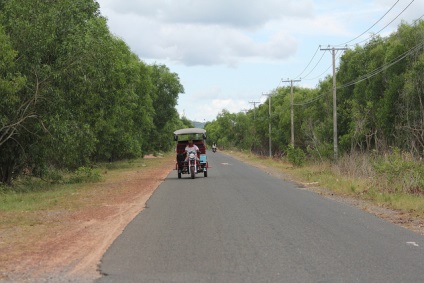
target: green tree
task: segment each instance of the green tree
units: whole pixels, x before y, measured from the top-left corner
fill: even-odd
[[[0,182],[10,184],[16,168],[20,161],[14,157],[14,153],[19,145],[15,141],[20,131],[25,130],[25,125],[29,122],[27,121],[36,117],[29,107],[34,102],[31,100],[21,102],[18,94],[25,85],[25,78],[16,72],[14,61],[18,53],[12,47],[10,39],[6,34],[2,25],[0,25],[0,50],[3,50],[0,54],[0,143],[0,148],[1,152],[0,163]]]
[[[150,75],[153,87],[152,97],[153,107],[155,111],[153,117],[154,128],[150,136],[152,143],[152,150],[161,150],[166,151],[171,149],[173,145],[171,140],[168,138],[172,136],[173,131],[179,127],[179,118],[178,113],[175,107],[177,104],[178,98],[180,93],[184,93],[184,89],[180,82],[177,74],[170,71],[169,68],[164,65],[155,65],[150,66]],[[191,106],[196,108],[196,105]]]

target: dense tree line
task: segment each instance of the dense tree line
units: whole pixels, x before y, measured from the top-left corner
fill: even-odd
[[[369,42],[362,46],[357,45],[354,49],[347,50],[342,56],[337,72],[337,107],[339,148],[342,154],[354,151],[369,152],[386,152],[393,148],[398,148],[419,157],[424,157],[424,21],[420,20],[411,25],[402,23],[396,32],[385,38],[376,36]],[[289,87],[279,87],[272,92],[271,101],[271,112],[269,108],[269,98],[262,104],[246,113],[242,112],[234,114],[224,110],[218,115],[216,119],[205,126],[211,138],[209,142],[216,141],[218,145],[243,149],[250,149],[265,155],[269,154],[269,124],[271,127],[272,155],[285,153],[291,141],[291,118],[290,114],[291,100]],[[333,158],[333,126],[332,77],[326,77],[313,89],[294,87],[294,123],[295,141],[294,146],[318,158]]]
[[[98,3],[92,0],[59,0],[55,1],[35,0],[1,0],[0,8],[0,183],[10,184],[13,177],[25,170],[41,177],[50,167],[72,169],[98,161],[138,157],[147,152],[170,149],[172,145],[172,131],[188,122],[180,120],[175,108],[179,94],[185,92],[176,73],[172,73],[165,65],[147,65],[138,58],[123,41],[110,33],[105,18],[100,15]]]

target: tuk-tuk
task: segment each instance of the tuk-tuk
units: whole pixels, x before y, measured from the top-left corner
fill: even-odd
[[[204,177],[207,177],[208,165],[206,154],[206,130],[199,128],[184,128],[174,132],[174,139],[176,142],[176,169],[178,172],[178,178],[182,178],[182,174],[190,174],[191,178],[194,179],[196,174],[203,172]],[[190,141],[192,141],[194,145],[198,146],[199,152],[186,152],[186,148]]]

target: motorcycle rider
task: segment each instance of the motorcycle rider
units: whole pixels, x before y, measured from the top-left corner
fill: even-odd
[[[217,147],[215,141],[212,145],[212,149],[214,153],[215,152]]]
[[[187,162],[189,157],[189,152],[195,152],[196,154],[196,160],[199,161],[199,159],[197,153],[199,152],[199,148],[193,142],[193,140],[189,140],[188,143],[188,144],[185,148],[186,155],[185,162]]]

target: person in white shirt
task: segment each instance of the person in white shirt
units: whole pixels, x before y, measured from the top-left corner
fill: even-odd
[[[189,142],[187,146],[185,148],[186,156],[185,161],[187,161],[189,156],[188,152],[195,152],[196,154],[196,159],[199,160],[198,156],[197,158],[197,153],[199,152],[199,148],[194,144],[192,140],[189,140]]]

